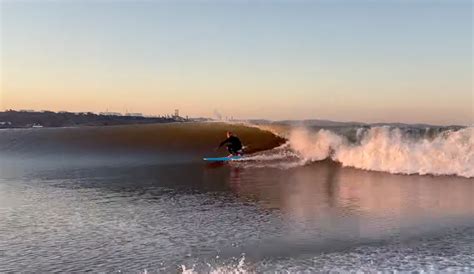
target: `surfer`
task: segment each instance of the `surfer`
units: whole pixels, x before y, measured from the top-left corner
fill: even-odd
[[[231,131],[228,131],[227,134],[227,139],[221,142],[218,148],[218,149],[225,145],[226,145],[228,150],[230,154],[229,156],[233,156],[242,155],[242,144],[239,138],[234,135],[233,134]]]

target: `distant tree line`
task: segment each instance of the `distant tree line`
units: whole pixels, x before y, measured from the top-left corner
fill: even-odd
[[[189,120],[180,117],[167,116],[155,117],[129,116],[104,115],[89,112],[78,113],[66,112],[60,112],[58,113],[50,111],[35,112],[27,111],[22,111],[8,110],[0,113],[0,128],[13,128],[36,127],[59,127],[82,126],[102,126],[115,125],[134,124],[157,123],[182,122]]]

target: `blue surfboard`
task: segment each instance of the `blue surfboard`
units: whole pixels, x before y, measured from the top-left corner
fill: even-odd
[[[242,158],[242,156],[233,156],[229,157],[223,157],[207,158],[203,158],[204,161],[215,162],[223,162],[237,160]]]

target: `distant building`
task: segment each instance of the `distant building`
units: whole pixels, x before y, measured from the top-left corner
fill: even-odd
[[[179,117],[179,109],[175,109],[175,112],[174,117]]]
[[[64,114],[69,112],[66,111],[60,111],[58,113]]]
[[[19,112],[35,112],[35,110],[27,109],[21,109],[23,110],[19,110]]]
[[[98,114],[102,115],[109,116],[122,116],[122,114],[117,112],[101,112]]]
[[[141,113],[126,113],[125,116],[139,117],[143,117],[143,114]]]

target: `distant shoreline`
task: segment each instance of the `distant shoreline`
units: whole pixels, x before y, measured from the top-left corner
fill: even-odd
[[[0,129],[17,128],[34,128],[69,127],[92,126],[109,126],[118,125],[141,124],[166,123],[179,122],[187,122],[204,121],[206,118],[191,119],[178,116],[168,116],[146,117],[138,115],[100,114],[89,112],[82,112],[78,113],[68,112],[58,112],[46,111],[40,112],[7,110],[9,111],[0,112]]]
[[[123,125],[144,124],[194,122],[201,122],[220,121],[209,118],[192,118],[168,115],[152,117],[132,114],[108,113],[76,112],[28,111],[23,111],[9,110],[0,112],[0,129],[29,128],[50,128],[71,127],[94,126],[110,126]],[[277,121],[261,119],[249,119],[247,120],[226,120],[221,122],[245,122],[257,125],[281,125],[294,126],[317,127],[371,127],[384,126],[406,128],[418,128],[422,127],[431,128],[448,128],[457,129],[471,126],[466,125],[434,125],[417,123],[413,124],[391,122],[383,123],[368,123],[351,121],[347,122],[315,119],[297,120],[281,120]]]

